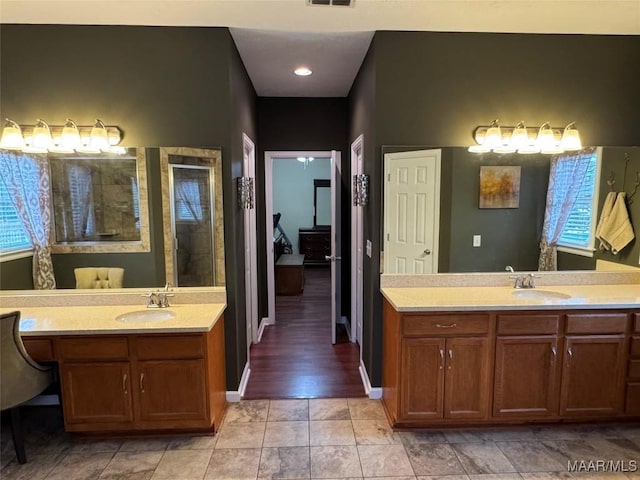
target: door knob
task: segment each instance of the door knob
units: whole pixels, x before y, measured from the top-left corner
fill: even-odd
[[[332,262],[337,260],[341,260],[341,257],[337,257],[332,255],[327,255],[326,257],[325,255],[325,260],[329,261],[333,261]]]
[[[424,255],[430,255],[431,253],[430,249],[426,249],[423,251]]]

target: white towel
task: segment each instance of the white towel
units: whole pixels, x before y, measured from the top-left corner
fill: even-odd
[[[633,227],[629,218],[626,202],[626,192],[618,192],[612,211],[606,220],[601,230],[600,234],[602,241],[609,245],[613,254],[616,254],[635,238]]]
[[[601,213],[599,221],[596,229],[595,236],[600,242],[600,249],[605,250],[610,250],[611,246],[602,238],[602,233],[609,218],[613,209],[615,201],[617,197],[617,192],[609,192],[606,197]]]

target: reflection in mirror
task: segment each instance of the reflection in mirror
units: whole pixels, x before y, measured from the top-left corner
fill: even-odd
[[[167,281],[176,286],[220,286],[225,284],[221,162],[220,150],[179,147],[177,148],[160,148],[163,213],[163,226],[165,249],[165,274]]]
[[[53,253],[90,252],[142,252],[150,250],[149,239],[147,199],[146,168],[144,149],[129,148],[125,155],[111,155],[103,154],[90,156],[84,155],[63,156],[49,155],[50,164],[54,231],[52,246]]]
[[[503,272],[507,264],[520,271],[537,271],[550,170],[550,156],[541,154],[527,155],[489,153],[480,155],[468,152],[466,147],[384,146],[382,150],[386,170],[390,155],[423,150],[438,150],[441,156],[441,170],[437,177],[441,192],[435,194],[439,205],[436,210],[424,216],[421,228],[433,220],[433,228],[437,233],[432,248],[425,244],[419,255],[412,255],[407,262],[426,257],[425,250],[430,250],[437,267],[433,273],[492,272]],[[596,223],[607,192],[626,190],[629,195],[633,189],[636,172],[640,170],[640,147],[601,147],[600,177],[596,182],[597,202],[598,210],[593,217]],[[518,208],[480,209],[480,166],[518,166],[521,172]],[[595,251],[579,254],[567,250],[558,252],[558,270],[591,270],[604,268],[621,270],[639,265],[640,242],[637,238],[617,255],[594,247]],[[381,241],[382,249],[388,248],[386,239],[392,225],[397,229],[399,216],[404,204],[391,205],[393,213],[389,213],[389,205],[383,205],[383,230]],[[640,232],[640,201],[627,202],[629,217],[637,237]],[[418,194],[420,201],[413,207],[429,209],[428,197],[435,187],[429,187]],[[383,175],[383,197],[385,201],[392,188],[387,177]],[[617,183],[612,187],[606,183],[613,171]],[[416,178],[426,184],[430,175],[425,169],[425,176]],[[381,255],[381,266],[385,266],[386,254],[386,249]],[[401,230],[408,240],[411,236],[409,230]],[[384,273],[391,273],[392,268],[387,267]],[[625,158],[631,159],[625,168]]]
[[[314,227],[319,226],[331,226],[331,189],[330,180],[326,179],[314,179]]]

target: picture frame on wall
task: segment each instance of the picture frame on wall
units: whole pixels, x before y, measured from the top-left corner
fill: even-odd
[[[479,208],[484,209],[515,208],[519,208],[521,166],[480,166]]]

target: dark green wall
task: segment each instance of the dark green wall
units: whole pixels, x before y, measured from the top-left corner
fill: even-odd
[[[34,288],[32,272],[32,256],[28,257],[0,263],[0,290],[30,290]]]
[[[562,126],[575,120],[586,145],[637,145],[640,120],[640,89],[628,69],[640,63],[640,36],[549,35],[421,32],[377,32],[350,94],[350,142],[365,129],[375,134],[368,138],[374,143],[365,158],[367,172],[371,177],[371,202],[365,210],[365,235],[373,241],[373,257],[365,260],[365,342],[370,340],[370,348],[364,345],[363,358],[373,386],[381,385],[381,344],[382,320],[378,273],[379,269],[382,165],[382,145],[449,145],[466,146],[471,143],[473,129],[498,117],[503,125],[513,125],[522,119],[531,127],[548,121],[555,126]]]
[[[96,117],[124,129],[124,145],[222,147],[225,216],[225,246],[231,251],[238,250],[242,230],[237,231],[234,180],[241,170],[241,141],[238,131],[251,121],[255,93],[243,68],[239,67],[238,53],[227,28],[90,26],[38,25],[2,25],[0,32],[2,117],[9,117],[20,123],[32,124],[38,116],[53,124],[61,124],[68,116],[80,124],[91,124]],[[238,365],[245,363],[244,351],[233,347],[241,344],[245,321],[236,310],[237,304],[244,303],[243,274],[233,255],[226,255],[226,270],[228,309],[225,315],[227,346],[227,387],[234,390],[238,387]],[[158,270],[162,267],[156,260],[154,269]],[[136,254],[128,254],[126,259],[134,259]]]
[[[263,213],[257,216],[258,254],[258,272],[260,281],[259,310],[261,317],[267,317],[268,311],[265,232],[265,151],[326,151],[335,150],[341,152],[342,164],[342,264],[342,284],[343,314],[348,315],[350,307],[350,278],[349,274],[350,260],[349,242],[350,222],[350,154],[347,141],[347,102],[345,98],[309,98],[259,97],[257,111],[259,142],[256,159],[257,191],[257,211]],[[286,232],[289,237],[295,236],[299,232]]]

